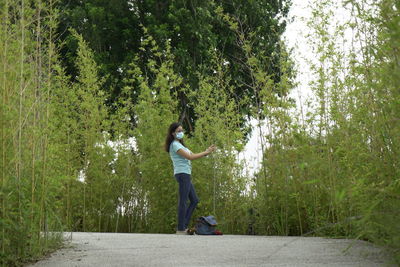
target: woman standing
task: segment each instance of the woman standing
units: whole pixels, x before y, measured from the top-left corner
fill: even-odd
[[[193,212],[198,203],[198,198],[191,180],[191,161],[205,156],[211,153],[216,149],[215,145],[210,146],[206,151],[200,153],[194,154],[186,147],[183,141],[184,134],[182,125],[179,123],[172,123],[169,128],[166,139],[165,149],[170,155],[174,169],[174,175],[179,185],[178,217],[178,221],[177,234],[186,234],[189,223]],[[187,207],[187,200],[190,199],[190,205]]]

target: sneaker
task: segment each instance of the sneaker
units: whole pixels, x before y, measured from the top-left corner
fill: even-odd
[[[179,231],[178,229],[176,232],[177,235],[187,235],[187,230]]]

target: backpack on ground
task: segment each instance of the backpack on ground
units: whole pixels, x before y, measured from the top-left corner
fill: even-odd
[[[214,217],[215,216],[209,215],[211,216],[203,216],[198,218],[195,228],[195,233],[198,235],[222,235],[222,233],[218,230],[216,230],[217,222]]]

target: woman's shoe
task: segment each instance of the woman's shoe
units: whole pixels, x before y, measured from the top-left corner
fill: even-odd
[[[176,232],[177,235],[187,235],[187,230],[179,231],[178,229]]]

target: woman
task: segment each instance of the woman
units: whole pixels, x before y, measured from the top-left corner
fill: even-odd
[[[194,210],[198,203],[198,199],[193,185],[191,181],[191,161],[206,156],[214,151],[216,147],[213,145],[209,147],[206,151],[200,153],[194,154],[186,147],[183,141],[184,134],[182,125],[179,123],[172,123],[168,130],[165,146],[165,150],[169,153],[173,163],[174,171],[174,175],[179,185],[178,219],[177,234],[186,234],[191,217]],[[187,200],[190,199],[190,205],[187,207]]]

